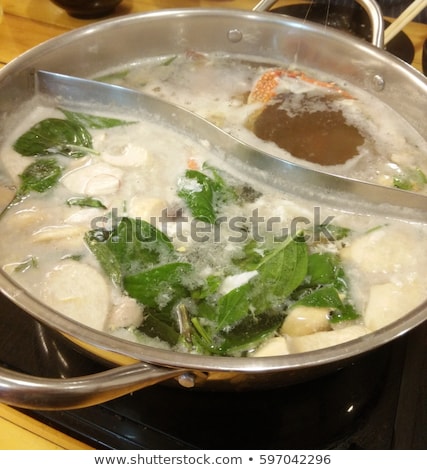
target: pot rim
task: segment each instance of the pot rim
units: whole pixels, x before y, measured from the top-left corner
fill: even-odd
[[[427,319],[427,300],[398,320],[378,330],[348,342],[310,352],[268,357],[230,357],[208,356],[177,352],[136,343],[91,328],[77,322],[57,312],[39,301],[15,283],[6,273],[0,271],[0,291],[14,303],[42,323],[70,337],[99,349],[148,363],[167,367],[209,371],[243,372],[258,373],[293,370],[318,366],[339,362],[361,355],[388,343],[416,327]],[[73,41],[74,39],[94,34],[99,30],[106,31],[144,20],[156,19],[160,20],[185,16],[194,18],[215,15],[228,18],[245,16],[247,20],[275,24],[287,24],[290,28],[308,29],[352,44],[370,54],[382,57],[382,61],[393,62],[404,71],[407,77],[416,82],[421,81],[423,86],[427,86],[427,80],[412,67],[385,51],[377,48],[363,40],[336,30],[325,31],[322,26],[295,18],[263,12],[257,12],[238,9],[204,8],[176,8],[138,13],[108,19],[64,33],[41,44],[20,55],[0,70],[0,82],[13,72],[27,69],[45,54]]]

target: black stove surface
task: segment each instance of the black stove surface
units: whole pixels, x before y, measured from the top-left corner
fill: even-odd
[[[70,411],[22,411],[98,449],[152,449],[422,449],[427,447],[427,322],[415,330],[338,371],[309,382],[285,388],[266,391],[232,392],[219,392],[178,389],[163,385],[156,385],[101,405]],[[5,298],[0,298],[0,364],[27,373],[47,377],[73,377],[105,370],[106,365],[90,357],[61,335],[42,325],[22,312]]]

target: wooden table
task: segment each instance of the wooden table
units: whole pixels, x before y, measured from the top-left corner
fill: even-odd
[[[3,21],[0,25],[0,66],[5,65],[15,57],[29,49],[47,40],[72,29],[101,20],[86,20],[73,18],[48,0],[2,0],[4,12]],[[251,10],[259,1],[241,0],[123,0],[110,17],[145,11],[174,8],[198,7],[203,8],[237,8]],[[421,54],[423,42],[427,37],[427,25],[418,23],[411,23],[403,30],[411,39],[415,48],[414,67],[421,69]],[[298,0],[281,0],[277,5],[298,3]]]

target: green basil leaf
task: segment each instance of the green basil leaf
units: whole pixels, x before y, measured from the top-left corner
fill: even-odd
[[[13,270],[16,272],[24,272],[32,268],[37,268],[38,266],[38,259],[32,256],[29,256],[28,258],[16,265],[15,269]]]
[[[224,180],[220,175],[218,170],[205,164],[203,168],[211,174],[211,176],[196,170],[187,170],[183,179],[180,180],[179,187],[178,196],[184,200],[194,218],[212,224],[216,222],[218,211],[222,205],[236,197],[232,188],[226,184]]]
[[[77,158],[85,156],[88,152],[93,151],[92,142],[92,138],[86,128],[75,122],[67,120],[55,118],[48,118],[37,123],[15,141],[13,146],[14,150],[24,156],[44,156],[52,154],[60,154],[68,157]]]
[[[342,265],[338,255],[330,253],[313,253],[308,258],[308,264],[307,279],[303,287],[312,287],[329,284],[335,286],[339,291],[343,291],[347,290],[347,283]]]
[[[250,295],[251,287],[250,282],[232,290],[226,294],[219,298],[217,309],[217,328],[220,330],[239,321],[248,314],[250,305]]]
[[[93,230],[86,233],[85,240],[105,271],[116,284],[121,285],[121,280],[125,276],[134,274],[159,264],[161,260],[169,260],[174,258],[172,243],[166,235],[144,220],[123,217],[114,229],[110,232],[103,230]]]
[[[338,292],[334,287],[330,286],[325,286],[327,287],[322,287],[308,293],[298,300],[294,305],[302,305],[312,307],[324,307],[333,309],[337,309],[342,308],[343,304]]]
[[[229,355],[233,355],[250,350],[255,347],[261,342],[273,334],[280,326],[284,319],[284,314],[275,312],[266,312],[257,316],[251,315],[246,316],[244,319],[231,329],[222,334],[222,342],[218,349],[222,354]]]
[[[243,252],[243,256],[232,260],[234,265],[238,266],[242,271],[252,271],[257,269],[263,258],[264,252],[266,250],[260,247],[256,240],[250,240],[244,247]]]
[[[86,128],[93,129],[100,129],[109,128],[126,125],[132,124],[136,121],[128,121],[120,119],[100,116],[94,115],[78,112],[74,112],[60,108],[61,112],[66,116],[68,120]]]
[[[331,312],[329,319],[330,323],[338,323],[344,321],[351,321],[356,320],[360,318],[360,314],[356,310],[353,305],[349,304],[350,303],[345,303],[340,309],[336,309]]]
[[[67,205],[72,206],[88,207],[95,208],[99,208],[106,209],[106,206],[98,199],[90,197],[74,197],[70,198],[66,201]]]
[[[217,326],[219,330],[232,326],[251,312],[256,315],[263,313],[273,308],[282,309],[289,295],[303,282],[307,272],[307,248],[305,244],[289,238],[284,242],[280,243],[278,247],[267,251],[265,255],[259,258],[259,253],[252,242],[249,243],[250,247],[248,253],[258,255],[248,263],[253,269],[257,271],[257,275],[251,278],[247,283],[232,290],[218,299],[217,312]],[[257,265],[253,260],[257,259]]]
[[[124,69],[113,73],[98,77],[95,78],[96,81],[105,82],[111,82],[115,80],[121,80],[127,76],[129,74],[130,70],[128,69]]]
[[[171,322],[163,321],[156,317],[156,316],[149,312],[144,318],[142,325],[138,329],[139,331],[152,338],[157,338],[168,343],[171,346],[175,346],[178,342],[180,335],[176,328]]]
[[[213,189],[215,198],[215,202],[216,206],[219,206],[233,200],[237,199],[237,195],[234,189],[226,183],[224,179],[221,175],[218,169],[204,162],[203,166],[203,170],[211,175],[211,179],[213,183]]]
[[[222,279],[220,276],[212,275],[207,277],[205,282],[203,286],[199,289],[192,291],[191,296],[194,299],[200,300],[210,296],[214,294],[218,289],[222,281]]]
[[[302,305],[312,307],[331,308],[330,321],[333,323],[344,321],[354,320],[360,317],[353,306],[349,303],[344,303],[339,294],[338,290],[332,286],[327,286],[316,289],[305,295],[297,301],[294,305]]]
[[[86,233],[84,238],[87,245],[96,258],[103,270],[116,286],[122,287],[122,269],[121,264],[106,242],[110,233],[106,232],[103,232],[99,230],[94,230]]]
[[[192,270],[191,264],[187,263],[176,262],[155,267],[151,269],[132,275],[123,277],[123,286],[128,295],[134,298],[145,306],[157,309],[163,309],[171,305],[179,300],[188,296],[189,294],[188,290],[185,286],[185,279]]]
[[[215,223],[217,215],[216,213],[214,197],[214,188],[215,184],[213,180],[206,175],[196,170],[186,170],[185,177],[180,183],[180,188],[177,195],[184,200],[190,210],[193,217],[199,220],[213,224]]]
[[[402,174],[397,175],[393,179],[393,186],[399,189],[406,190],[418,191],[422,189],[427,183],[427,177],[421,169],[417,168],[415,169],[407,169],[403,170]]]
[[[43,193],[57,184],[62,174],[62,169],[55,159],[40,159],[27,166],[20,176],[21,184],[14,199],[17,201],[27,194],[32,191]]]
[[[255,277],[252,282],[253,288],[252,292],[253,302],[257,313],[261,313],[275,306],[283,305],[283,303],[292,292],[302,283],[306,276],[308,263],[308,256],[306,244],[289,238],[275,249],[270,251],[262,260],[257,268],[259,276]]]
[[[172,57],[166,59],[165,61],[161,63],[161,66],[167,66],[171,64],[176,60],[177,56],[175,54],[174,56],[170,56]]]
[[[332,224],[321,224],[314,226],[313,231],[314,239],[317,241],[322,241],[322,237],[323,238],[330,241],[336,241],[341,240],[349,236],[352,231],[348,228],[339,226]]]

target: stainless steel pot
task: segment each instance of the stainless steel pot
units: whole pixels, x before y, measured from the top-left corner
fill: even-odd
[[[370,14],[378,20],[373,34],[375,46],[346,34],[295,19],[262,12],[216,9],[178,9],[131,15],[105,21],[70,32],[47,42],[20,56],[0,71],[0,112],[4,123],[10,113],[34,93],[33,72],[38,69],[85,77],[92,77],[113,66],[124,66],[146,57],[176,54],[192,49],[205,52],[218,51],[259,56],[288,63],[297,62],[299,67],[322,71],[363,89],[395,110],[427,139],[427,122],[424,115],[427,104],[427,80],[413,68],[382,50],[382,21],[375,3],[363,1],[371,5]],[[357,361],[360,357],[386,344],[422,323],[427,317],[427,301],[400,320],[378,331],[342,345],[307,353],[265,358],[239,358],[198,356],[157,349],[125,341],[91,329],[75,322],[44,306],[2,273],[0,277],[0,290],[17,305],[40,321],[69,337],[89,352],[107,358],[119,366],[101,374],[73,379],[56,379],[34,378],[2,369],[0,373],[0,401],[20,407],[46,409],[83,407],[102,402],[158,382],[166,381],[188,387],[237,390],[283,386],[307,380]]]

